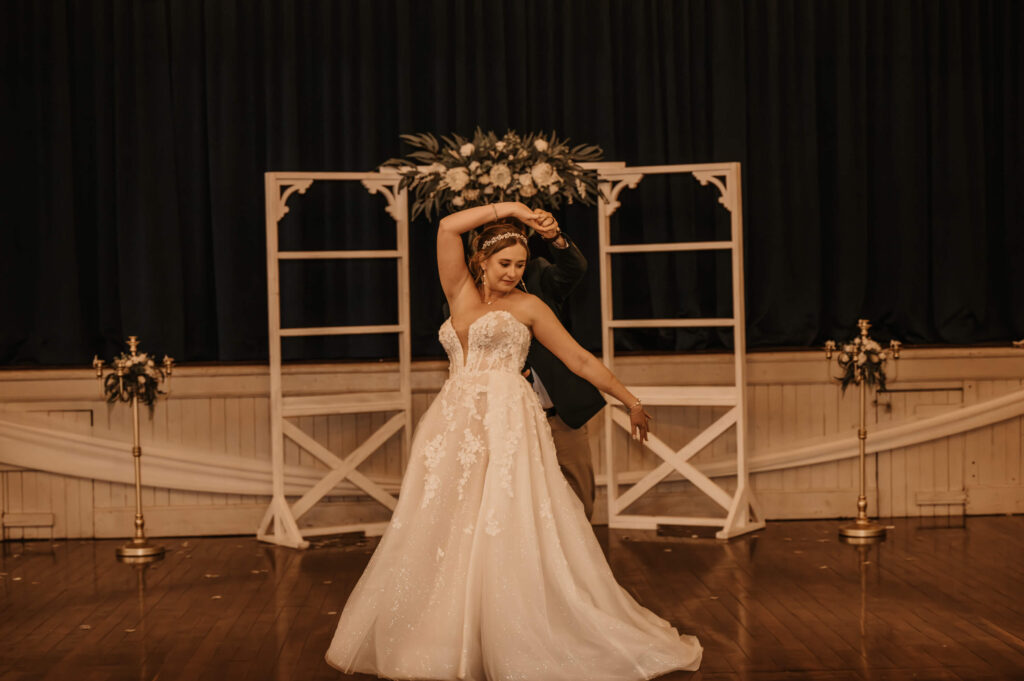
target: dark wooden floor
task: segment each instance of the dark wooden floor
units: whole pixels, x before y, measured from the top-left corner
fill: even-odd
[[[857,548],[838,543],[835,521],[775,522],[763,531],[725,544],[708,539],[597,529],[619,581],[640,600],[685,632],[697,634],[706,648],[702,671],[665,676],[661,681],[806,679],[835,681],[911,679],[965,681],[1024,679],[1024,516],[971,518],[959,527],[937,527],[935,522],[897,520],[885,544]],[[31,680],[269,680],[368,679],[341,676],[321,659],[346,598],[373,550],[373,541],[329,541],[305,553],[268,546],[246,538],[167,539],[168,558],[143,570],[115,562],[116,541],[7,542],[0,558],[0,681]]]

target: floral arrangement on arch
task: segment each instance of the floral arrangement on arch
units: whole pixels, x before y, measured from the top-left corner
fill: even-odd
[[[862,376],[867,385],[882,391],[886,390],[886,378],[884,363],[894,351],[890,349],[884,349],[873,339],[857,336],[840,347],[837,361],[841,375],[836,377],[840,382],[843,393],[850,383],[859,383]]]
[[[403,158],[388,159],[381,167],[395,167],[402,177],[398,188],[411,190],[413,194],[412,219],[423,213],[429,218],[443,210],[451,211],[508,200],[520,201],[532,208],[558,209],[563,201],[571,205],[575,200],[591,206],[596,202],[598,183],[596,172],[582,168],[579,163],[598,160],[604,155],[602,149],[594,145],[569,146],[568,139],[559,140],[553,132],[549,135],[534,133],[522,135],[510,130],[501,139],[492,131],[484,132],[478,127],[471,140],[455,134],[438,139],[430,133],[404,134],[400,138],[417,149]]]
[[[165,368],[157,365],[147,353],[132,354],[122,353],[114,358],[113,365],[119,368],[119,372],[111,372],[105,377],[103,387],[104,394],[109,404],[118,401],[130,402],[136,396],[140,403],[152,408],[159,394],[167,394],[159,389],[160,382],[166,378]]]

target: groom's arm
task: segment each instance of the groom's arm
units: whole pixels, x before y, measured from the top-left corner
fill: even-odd
[[[571,292],[583,279],[587,270],[587,261],[576,245],[562,232],[557,240],[549,243],[550,261],[550,266],[544,268],[541,274],[541,286],[545,294],[561,303],[565,301]]]

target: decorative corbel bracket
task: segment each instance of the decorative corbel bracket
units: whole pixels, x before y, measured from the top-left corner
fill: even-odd
[[[643,173],[632,173],[634,174],[615,175],[608,178],[603,178],[599,185],[600,193],[606,204],[605,213],[609,217],[617,211],[621,204],[618,199],[620,193],[625,188],[635,189],[640,181],[643,177]]]
[[[403,218],[404,206],[401,206],[397,200],[398,188],[400,178],[395,174],[390,174],[386,175],[382,173],[380,178],[365,179],[361,182],[370,194],[380,194],[384,197],[387,204],[386,210],[397,223]]]
[[[284,192],[280,194],[275,210],[275,218],[278,223],[290,210],[287,204],[288,200],[293,193],[305,194],[306,190],[312,185],[313,179],[305,179],[307,180],[285,181],[278,183],[278,189],[284,188]]]
[[[693,175],[699,182],[702,186],[706,186],[710,183],[718,188],[720,192],[719,203],[725,207],[730,213],[734,213],[735,205],[735,194],[732,190],[730,181],[732,172],[727,170],[724,171],[713,170],[709,171],[693,171]]]

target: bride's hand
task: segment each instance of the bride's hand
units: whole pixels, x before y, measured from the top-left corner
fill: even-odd
[[[631,436],[643,443],[647,440],[649,429],[649,422],[654,419],[646,412],[642,405],[638,405],[634,408],[629,410],[629,414],[631,426]]]
[[[510,216],[518,219],[530,227],[536,230],[541,218],[538,214],[521,202],[512,202]]]

